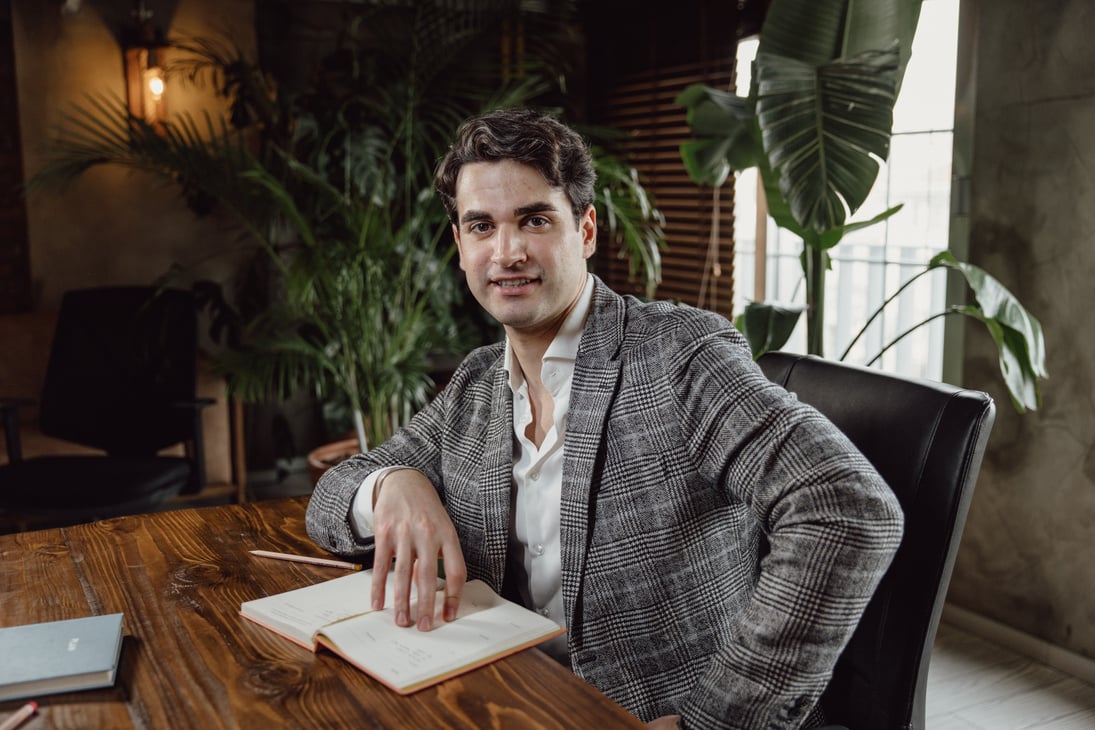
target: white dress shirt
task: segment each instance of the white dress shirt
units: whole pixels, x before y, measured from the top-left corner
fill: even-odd
[[[553,422],[539,448],[526,435],[526,427],[533,421],[526,380],[508,340],[505,347],[504,364],[513,398],[514,460],[513,473],[515,494],[510,537],[510,560],[523,567],[528,582],[522,591],[529,607],[565,627],[561,588],[560,517],[564,437],[566,430],[574,366],[582,332],[592,303],[593,278],[587,276],[585,288],[542,358],[541,381],[553,398]],[[377,478],[398,466],[373,471],[365,478],[354,499],[352,510],[356,529],[360,535],[371,535],[373,524],[372,494]],[[540,645],[546,652],[569,665],[565,635]]]
[[[553,399],[553,422],[539,448],[526,435],[527,426],[533,421],[526,380],[507,340],[504,363],[513,397],[513,423],[515,439],[513,476],[515,492],[510,539],[510,560],[523,565],[527,585],[521,590],[529,607],[565,627],[561,587],[560,519],[564,438],[566,430],[575,360],[581,336],[592,299],[593,284],[590,276],[582,293],[542,358],[540,380]],[[567,664],[566,636],[560,636],[540,646],[548,653]]]

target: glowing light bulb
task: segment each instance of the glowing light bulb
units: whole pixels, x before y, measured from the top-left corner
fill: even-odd
[[[157,67],[151,67],[145,73],[146,87],[154,99],[157,100],[161,97],[165,90],[165,84],[161,68]]]

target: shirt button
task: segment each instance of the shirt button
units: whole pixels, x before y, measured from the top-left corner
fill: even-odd
[[[549,612],[547,608],[542,608],[535,611],[540,615],[548,618]]]
[[[536,481],[539,479],[540,473],[538,470],[534,470],[529,473],[529,478],[534,481]]]
[[[532,551],[535,556],[542,556],[545,550],[544,546],[541,544],[536,544],[532,547]]]

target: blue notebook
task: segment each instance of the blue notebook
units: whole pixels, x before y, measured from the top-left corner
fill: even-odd
[[[122,613],[0,628],[0,701],[112,686],[115,680],[122,642]]]

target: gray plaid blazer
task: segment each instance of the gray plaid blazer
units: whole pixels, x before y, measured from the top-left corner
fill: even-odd
[[[596,280],[593,306],[577,354],[565,440],[561,519],[563,593],[572,670],[643,720],[680,712],[685,728],[794,728],[820,719],[812,710],[827,683],[835,663],[899,543],[903,518],[893,493],[854,446],[820,414],[766,379],[753,361],[744,338],[721,316],[691,307],[620,297]],[[315,490],[307,510],[308,534],[321,546],[340,555],[362,554],[372,546],[356,539],[347,519],[354,494],[366,473],[388,464],[417,467],[433,481],[458,531],[470,579],[481,578],[501,593],[506,562],[513,452],[512,403],[502,364],[502,343],[472,351],[434,401],[387,442],[328,471]]]

